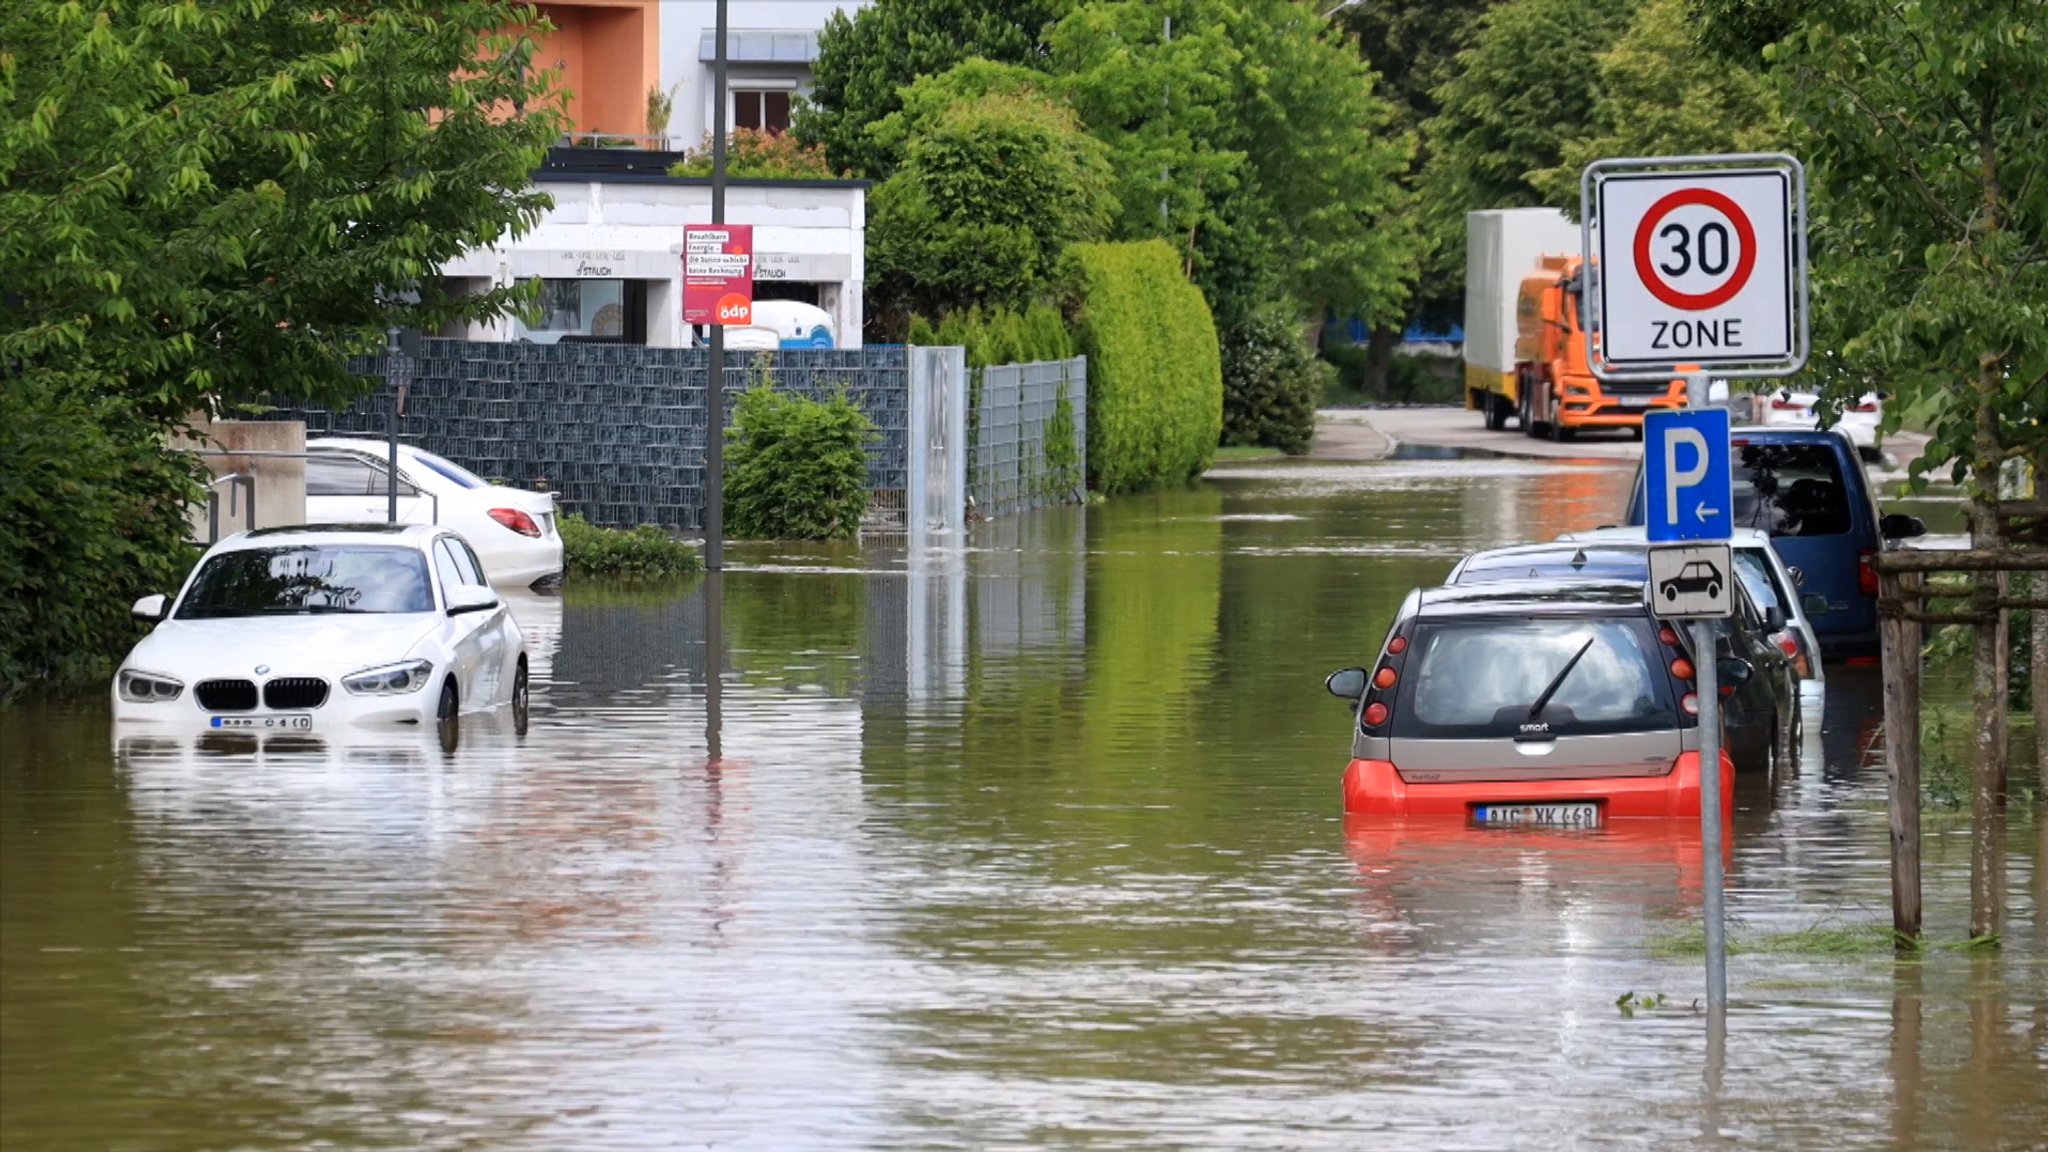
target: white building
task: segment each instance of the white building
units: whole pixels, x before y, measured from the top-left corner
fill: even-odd
[[[728,0],[728,124],[735,128],[778,131],[789,127],[793,98],[809,92],[819,33],[835,11],[852,12],[866,6],[865,0]],[[668,135],[678,150],[698,149],[709,137],[713,118],[713,78],[715,7],[713,0],[660,0],[660,72],[663,84],[676,100]]]

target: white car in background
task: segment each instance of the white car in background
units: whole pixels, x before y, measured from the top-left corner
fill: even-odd
[[[555,495],[495,485],[439,455],[402,443],[398,446],[398,520],[403,523],[437,525],[457,532],[476,550],[492,583],[505,588],[525,588],[558,580],[563,572],[563,547],[557,528]],[[307,442],[306,519],[315,524],[359,524],[386,521],[388,512],[387,444],[375,440],[322,438]]]
[[[523,634],[460,536],[432,525],[369,525],[265,528],[227,538],[209,549],[175,598],[152,595],[135,603],[134,615],[156,626],[132,650],[114,677],[113,702],[116,724],[164,725],[178,730],[305,734],[340,725],[430,724],[455,721],[460,714],[511,706],[515,726],[523,732],[528,706],[529,667]]]
[[[1778,641],[1791,660],[1797,675],[1801,709],[1818,725],[1825,702],[1825,677],[1817,634],[1810,623],[1809,612],[1824,613],[1828,604],[1823,596],[1800,594],[1801,573],[1785,565],[1766,532],[1752,528],[1732,528],[1730,542],[1738,574],[1758,607],[1779,606],[1785,613],[1789,626]],[[1558,536],[1562,542],[1648,545],[1645,527],[1608,527]],[[1786,647],[1786,637],[1797,647]]]
[[[1754,397],[1754,421],[1768,427],[1818,428],[1820,396],[1814,392],[1779,389],[1759,392]],[[1884,394],[1873,392],[1863,394],[1856,404],[1845,406],[1835,426],[1843,431],[1866,461],[1877,454],[1879,431],[1883,417]]]

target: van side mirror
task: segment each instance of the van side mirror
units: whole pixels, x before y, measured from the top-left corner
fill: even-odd
[[[1366,691],[1367,675],[1365,669],[1353,667],[1334,672],[1326,678],[1326,688],[1334,696],[1354,702],[1361,698]]]
[[[168,597],[162,594],[155,594],[138,599],[131,608],[131,614],[135,619],[148,623],[160,622],[167,616],[169,607]]]
[[[1724,687],[1739,687],[1749,682],[1755,673],[1752,667],[1746,660],[1734,657],[1724,657],[1717,660],[1716,667],[1720,685]]]
[[[1926,532],[1925,524],[1919,517],[1895,513],[1883,516],[1879,523],[1880,535],[1887,540],[1909,539],[1924,536]]]
[[[1812,617],[1825,615],[1829,610],[1829,604],[1825,596],[1815,594],[1808,594],[1803,596],[1801,601],[1802,609],[1808,617]]]

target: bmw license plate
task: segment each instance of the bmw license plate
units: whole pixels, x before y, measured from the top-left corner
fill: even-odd
[[[1560,827],[1569,828],[1596,828],[1600,826],[1599,805],[1592,803],[1569,803],[1565,804],[1499,804],[1478,806],[1474,811],[1478,823],[1493,825]]]
[[[274,714],[255,716],[244,715],[230,716],[216,715],[211,717],[211,727],[215,730],[250,731],[309,731],[313,726],[311,714]]]

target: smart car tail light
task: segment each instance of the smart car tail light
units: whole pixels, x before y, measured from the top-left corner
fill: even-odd
[[[1690,660],[1680,657],[1672,661],[1670,665],[1670,672],[1676,679],[1690,683],[1695,679],[1696,669]]]
[[[504,527],[521,535],[533,538],[539,538],[543,532],[535,520],[524,511],[510,508],[493,508],[488,511],[489,517]]]
[[[1390,710],[1386,704],[1375,700],[1365,708],[1363,718],[1366,725],[1375,727],[1386,723],[1390,715]]]
[[[1680,703],[1683,711],[1689,715],[1696,717],[1699,713],[1699,701],[1696,693],[1688,692],[1682,698]]]
[[[1398,683],[1398,674],[1394,668],[1387,666],[1383,666],[1377,671],[1373,682],[1375,687],[1383,690],[1392,688]]]
[[[1406,651],[1408,642],[1405,636],[1396,635],[1388,643],[1387,648],[1388,654],[1398,655]]]

